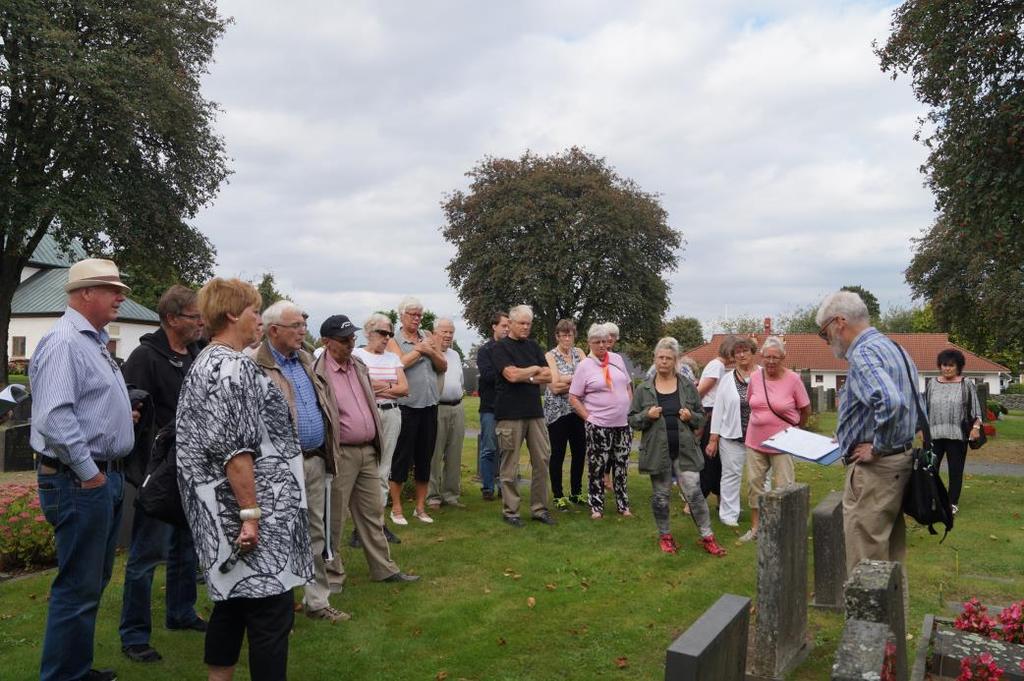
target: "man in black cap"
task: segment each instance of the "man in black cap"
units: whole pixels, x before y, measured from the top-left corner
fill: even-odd
[[[353,356],[356,328],[346,315],[333,315],[322,324],[320,334],[326,351],[315,362],[314,371],[328,383],[333,394],[338,418],[338,451],[337,472],[332,488],[331,513],[331,537],[340,537],[346,516],[350,512],[361,541],[372,579],[377,581],[398,582],[416,581],[420,577],[403,573],[391,558],[383,526],[383,514],[381,506],[379,469],[381,452],[381,425],[367,367],[359,358]],[[332,591],[340,591],[345,578],[345,570],[338,554],[327,566],[328,578]]]

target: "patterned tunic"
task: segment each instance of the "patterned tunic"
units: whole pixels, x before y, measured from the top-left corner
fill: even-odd
[[[573,412],[568,400],[568,393],[553,394],[548,386],[545,390],[543,407],[546,424],[550,425],[562,417]],[[549,351],[547,355],[553,355],[558,373],[572,376],[580,360],[580,351],[573,346],[571,361],[565,359],[561,352],[554,350]]]
[[[946,383],[934,379],[929,382],[926,390],[928,417],[932,439],[947,439],[963,441],[965,437],[961,425],[964,419],[964,397],[966,392],[970,405],[970,416],[972,420],[981,414],[980,403],[973,380],[965,378],[960,382]]]
[[[210,344],[195,361],[182,386],[176,422],[178,481],[200,564],[205,573],[210,599],[216,601],[237,598],[261,598],[279,594],[312,581],[312,565],[302,459],[288,404],[280,391],[250,358],[222,345]],[[223,574],[220,568],[232,554],[233,543],[240,531],[239,505],[226,476],[225,466],[236,453],[253,451],[256,498],[262,514],[259,524],[259,541],[256,550],[241,554],[235,566]]]

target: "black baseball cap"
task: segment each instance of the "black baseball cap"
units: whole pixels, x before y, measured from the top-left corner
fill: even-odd
[[[320,328],[320,333],[321,337],[340,339],[346,339],[355,335],[356,331],[356,327],[346,315],[332,315],[323,322]]]

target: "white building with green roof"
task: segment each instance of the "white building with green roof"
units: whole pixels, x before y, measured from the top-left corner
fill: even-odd
[[[89,256],[76,241],[66,251],[50,236],[46,234],[21,273],[21,282],[12,299],[8,346],[8,358],[13,362],[29,359],[39,341],[65,311],[67,298],[64,288],[71,264]],[[138,346],[140,337],[155,330],[159,325],[159,317],[157,313],[127,298],[120,308],[120,317],[106,327],[111,339],[108,348],[113,356],[124,359]]]

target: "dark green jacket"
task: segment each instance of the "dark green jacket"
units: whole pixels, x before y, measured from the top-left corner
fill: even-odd
[[[642,432],[639,454],[639,472],[650,474],[667,474],[671,469],[665,415],[653,422],[647,415],[649,408],[658,404],[652,377],[635,388],[628,419],[631,428]],[[704,461],[695,432],[704,425],[705,417],[700,398],[694,385],[682,376],[677,376],[680,406],[690,410],[692,416],[689,422],[681,422],[680,435],[679,457],[681,470],[700,472],[704,466]]]

